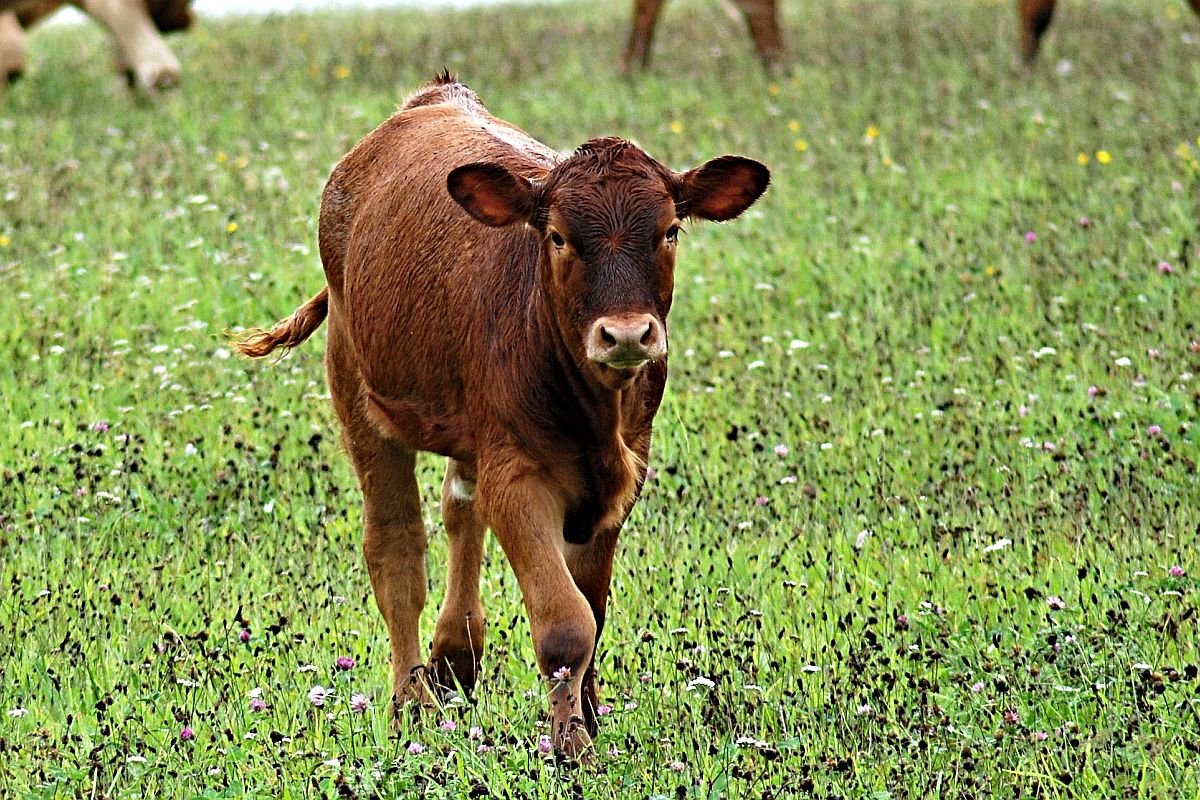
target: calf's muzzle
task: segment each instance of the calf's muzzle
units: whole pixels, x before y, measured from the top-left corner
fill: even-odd
[[[627,314],[623,315],[601,317],[592,324],[586,340],[587,357],[593,362],[620,369],[637,367],[665,356],[667,351],[667,343],[662,324],[651,314]]]

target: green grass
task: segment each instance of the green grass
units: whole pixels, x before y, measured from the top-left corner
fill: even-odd
[[[0,317],[0,797],[449,797],[1190,798],[1199,795],[1200,425],[1200,173],[1200,22],[1179,2],[1065,2],[1034,76],[1016,70],[1011,3],[861,0],[784,2],[793,71],[770,82],[740,32],[711,1],[669,4],[651,72],[626,83],[615,70],[628,13],[623,4],[578,1],[547,7],[432,13],[392,12],[208,22],[171,42],[187,69],[183,90],[151,104],[128,95],[108,69],[107,41],[94,28],[48,29],[35,36],[30,76],[0,99],[0,273],[7,301]],[[595,767],[558,768],[535,752],[544,706],[516,581],[491,540],[483,580],[492,636],[476,701],[387,727],[387,643],[361,558],[359,496],[324,391],[321,336],[275,365],[231,359],[223,330],[276,320],[323,285],[314,236],[319,192],[332,164],[443,64],[460,74],[498,114],[561,149],[602,133],[628,136],[677,169],[729,151],[755,156],[773,167],[773,189],[743,220],[692,228],[682,246],[672,327],[672,375],[650,460],[657,474],[624,531],[601,665],[606,702]],[[442,588],[438,458],[419,462],[431,533],[431,606]],[[314,683],[337,690],[323,709],[306,699]],[[373,698],[367,714],[349,712],[353,692]],[[466,735],[480,726],[490,753]],[[255,686],[269,708],[249,709]]]

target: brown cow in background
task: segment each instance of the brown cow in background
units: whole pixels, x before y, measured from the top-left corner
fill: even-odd
[[[770,71],[782,65],[785,55],[785,50],[776,0],[731,0],[743,15],[756,48],[761,59]],[[627,46],[624,53],[624,71],[629,72],[635,68],[648,68],[651,60],[651,46],[660,11],[666,0],[634,0],[633,19]]]
[[[429,688],[475,685],[486,630],[479,586],[484,531],[492,528],[513,568],[529,615],[537,662],[548,686],[554,747],[571,758],[589,753],[596,724],[595,649],[604,622],[617,535],[643,484],[654,418],[667,376],[667,317],[672,301],[677,240],[685,220],[732,220],[768,188],[768,168],[750,159],[725,155],[684,173],[672,171],[626,140],[593,138],[565,157],[490,114],[471,90],[445,74],[410,97],[401,110],[366,137],[335,167],[322,195],[318,243],[328,285],[289,318],[240,342],[240,352],[257,358],[304,341],[329,317],[326,363],[331,396],[364,495],[364,550],[375,597],[389,630],[395,700],[426,700]],[[449,553],[445,600],[436,624],[428,667],[420,654],[417,623],[426,598],[426,536],[414,466],[417,450],[448,457],[441,507]]]
[[[75,0],[69,4],[76,6],[102,23],[114,37],[117,49],[118,67],[125,71],[130,84],[152,93],[178,85],[181,75],[181,66],[160,34],[187,29],[193,20],[188,0]],[[63,0],[0,0],[0,86],[21,75],[25,67],[26,53],[23,31],[68,4]]]
[[[1057,0],[1017,0],[1021,32],[1021,54],[1026,65],[1032,65],[1035,61],[1039,51],[1042,36],[1051,23]],[[1200,14],[1200,0],[1188,0],[1195,13]]]

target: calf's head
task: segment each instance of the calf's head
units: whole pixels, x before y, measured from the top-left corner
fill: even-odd
[[[767,188],[770,173],[764,165],[744,157],[722,156],[683,173],[671,171],[628,141],[606,138],[586,142],[540,181],[529,180],[496,163],[484,162],[464,165],[451,172],[446,183],[452,198],[479,222],[494,227],[528,224],[540,237],[539,281],[560,335],[580,365],[600,384],[615,391],[629,386],[645,363],[664,358],[667,352],[666,318],[672,301],[676,249],[683,223],[689,219],[730,220],[750,206]]]

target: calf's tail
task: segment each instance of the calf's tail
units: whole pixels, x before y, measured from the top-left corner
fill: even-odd
[[[258,328],[247,330],[232,346],[244,356],[256,358],[264,357],[280,347],[290,349],[304,342],[324,321],[328,312],[328,287],[326,286],[295,311],[289,318],[279,321],[269,331]]]

